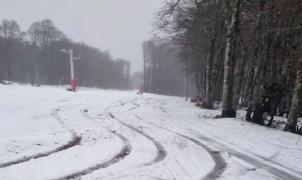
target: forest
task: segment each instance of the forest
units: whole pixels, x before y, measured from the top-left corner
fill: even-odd
[[[65,85],[70,83],[70,72],[69,55],[63,50],[73,49],[76,56],[81,58],[75,62],[75,75],[80,86],[123,89],[129,88],[130,66],[130,62],[122,59],[113,59],[108,51],[102,51],[96,48],[87,45],[83,43],[76,43],[71,40],[61,31],[57,28],[51,20],[46,19],[41,21],[35,22],[29,27],[27,31],[22,31],[16,21],[12,20],[3,20],[0,29],[0,81],[13,81],[23,83],[27,83],[35,85]]]
[[[176,47],[179,60],[183,64],[187,81],[194,82],[197,92],[193,101],[203,108],[214,109],[221,102],[222,111],[220,117],[235,117],[238,109],[246,109],[246,120],[263,125],[272,126],[274,116],[286,116],[288,119],[285,130],[297,133],[302,130],[298,124],[298,118],[301,114],[302,94],[302,1],[298,0],[166,0],[155,19],[154,26],[161,33],[165,34],[163,40],[167,39]],[[149,87],[149,69],[145,67],[145,86]],[[155,63],[149,64],[145,56],[145,66],[155,68],[159,65]],[[143,47],[147,47],[149,43],[145,43]],[[156,79],[151,82],[156,83]]]
[[[144,63],[143,64],[144,71],[143,86],[145,91],[153,93],[168,95],[185,96],[186,94],[186,86],[188,89],[186,82],[186,77],[184,72],[185,66],[181,62],[180,49],[176,46],[168,39],[162,39],[159,37],[154,36],[151,39],[144,41],[142,46]]]

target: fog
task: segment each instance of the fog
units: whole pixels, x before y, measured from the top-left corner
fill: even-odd
[[[184,95],[186,88],[184,70],[179,55],[180,49],[173,45],[172,41],[159,36],[155,34],[153,23],[157,14],[167,1],[161,0],[64,0],[29,0],[25,1],[15,0],[2,0],[0,4],[0,81],[13,81],[35,85],[67,85],[76,80],[79,86],[124,89],[143,87],[146,91],[161,94]],[[74,57],[81,56],[79,61],[71,63],[67,53],[62,53],[62,49],[73,50]]]
[[[16,20],[19,24],[22,30],[27,30],[30,25],[36,21],[40,21],[44,19],[51,19],[57,27],[73,40],[83,42],[97,48],[104,50],[109,50],[111,55],[115,58],[122,58],[131,62],[131,71],[134,72],[142,70],[142,50],[141,45],[144,40],[149,38],[152,33],[152,27],[151,23],[155,13],[161,6],[163,0],[1,0],[0,5],[0,16],[1,20],[5,19]]]

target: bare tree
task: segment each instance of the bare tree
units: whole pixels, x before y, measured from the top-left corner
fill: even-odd
[[[222,117],[234,117],[236,116],[236,112],[234,108],[233,99],[233,93],[234,75],[235,55],[236,41],[239,31],[238,27],[240,19],[240,15],[242,2],[244,0],[226,0],[225,3],[225,8],[226,14],[231,14],[229,23],[227,26],[227,37],[225,57],[224,64],[224,77],[222,103],[223,103],[222,108]]]
[[[297,70],[297,74],[295,86],[293,96],[290,110],[286,127],[285,128],[286,131],[297,132],[297,121],[301,111],[302,101],[302,56],[301,54],[299,60],[297,64],[298,69]],[[302,51],[299,53],[302,54]]]

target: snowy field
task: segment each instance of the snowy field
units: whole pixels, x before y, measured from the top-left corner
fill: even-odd
[[[89,89],[82,89],[76,93],[68,92],[59,87],[34,87],[17,84],[6,86],[0,84],[0,179],[7,180],[79,179],[88,180],[92,179],[109,180],[123,179],[128,180],[197,180],[204,179],[253,180],[287,179],[302,180],[302,139],[296,135],[252,124],[239,119],[213,119],[220,111],[202,110],[187,102],[182,98],[145,94],[141,96],[132,91],[124,91]]]

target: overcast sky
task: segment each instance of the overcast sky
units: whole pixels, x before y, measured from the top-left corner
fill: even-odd
[[[152,36],[152,28],[151,23],[155,13],[161,5],[164,0],[0,0],[0,19],[16,20],[23,30],[27,30],[32,22],[41,20],[47,18],[51,19],[59,29],[63,31],[68,37],[77,42],[84,42],[89,45],[96,47],[102,50],[110,50],[112,56],[115,58],[119,57],[131,61],[132,65],[132,72],[142,70],[142,52],[141,47],[142,41]]]

